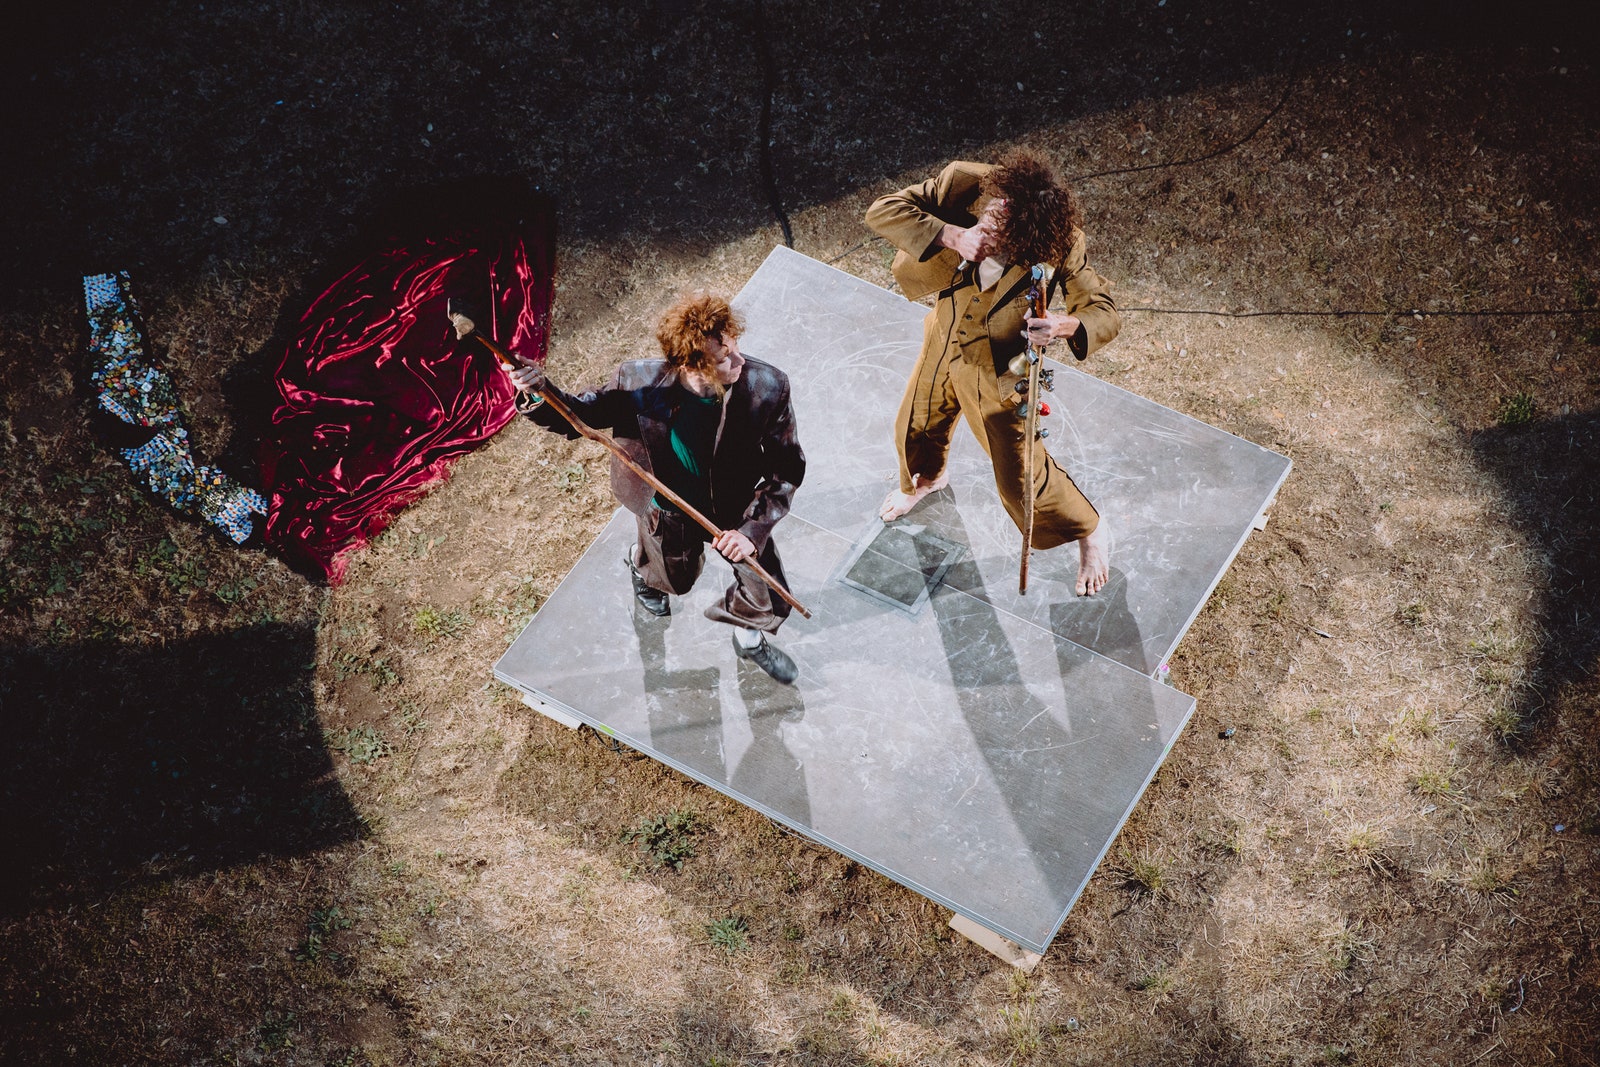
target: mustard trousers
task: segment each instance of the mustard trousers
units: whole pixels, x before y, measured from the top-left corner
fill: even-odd
[[[1023,489],[1025,454],[1024,420],[1017,415],[1016,374],[997,375],[986,352],[977,360],[964,359],[959,345],[947,342],[938,326],[936,313],[926,318],[924,344],[900,405],[895,427],[899,456],[901,492],[914,491],[913,475],[930,482],[944,471],[955,424],[963,415],[992,463],[998,493],[1007,512],[1020,531],[1023,521]],[[1100,519],[1097,511],[1039,440],[1033,441],[1035,512],[1033,546],[1045,549],[1081,539],[1094,531]]]

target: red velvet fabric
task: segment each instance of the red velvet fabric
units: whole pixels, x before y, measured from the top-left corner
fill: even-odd
[[[547,209],[516,227],[472,230],[403,242],[370,256],[334,283],[305,312],[276,377],[280,398],[262,452],[263,491],[270,501],[264,541],[294,566],[337,583],[343,578],[348,555],[384,529],[395,514],[445,477],[456,458],[476,448],[514,418],[513,389],[489,352],[470,338],[457,342],[445,311],[449,297],[465,298],[476,313],[478,328],[524,358],[542,361],[547,351],[553,280],[553,222]]]

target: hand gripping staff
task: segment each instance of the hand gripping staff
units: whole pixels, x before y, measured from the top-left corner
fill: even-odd
[[[590,427],[553,393],[547,392],[541,394],[548,405],[583,436],[604,446],[637,476],[690,517],[714,538],[720,536],[723,531],[648,471],[633,461],[611,437]],[[520,363],[502,347],[474,329],[469,318],[452,313],[452,321],[460,332],[464,326],[507,370],[516,370]],[[742,561],[778,595],[803,617],[810,619],[812,614],[757,562],[753,555]]]
[[[1022,548],[1019,577],[1019,594],[1026,595],[1035,511],[1036,475],[1034,442],[1047,436],[1049,431],[1040,429],[1038,423],[1042,405],[1041,388],[1052,389],[1053,372],[1042,370],[1043,348],[1036,349],[1030,344],[1025,351],[1012,359],[1007,369],[1016,374],[1026,373],[1026,380],[1017,384],[1017,392],[1021,394],[1018,413],[1024,418],[1023,440],[1024,445]],[[1032,282],[1029,292],[1032,318],[1044,318],[1047,311],[1049,289],[1054,270],[1049,264],[1036,264],[1032,269]]]

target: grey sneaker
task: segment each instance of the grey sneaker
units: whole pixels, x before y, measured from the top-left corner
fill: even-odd
[[[632,559],[632,549],[625,556],[625,562],[631,578],[633,592],[640,605],[649,613],[658,617],[670,617],[671,611],[668,595],[648,585],[637,570]]]
[[[772,644],[763,635],[761,641],[756,647],[747,649],[740,644],[736,634],[732,639],[736,654],[739,658],[751,660],[777,682],[787,685],[793,684],[798,675],[798,669],[792,658]]]

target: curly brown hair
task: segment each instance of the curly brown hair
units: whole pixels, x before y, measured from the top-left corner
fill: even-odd
[[[1000,261],[1010,264],[1059,263],[1071,249],[1074,232],[1080,220],[1078,200],[1042,154],[1026,149],[1012,149],[982,178],[982,192],[1007,201],[999,215],[993,255]]]
[[[709,370],[708,359],[701,346],[705,338],[738,337],[743,333],[743,323],[724,298],[704,290],[697,290],[684,295],[663,314],[657,326],[656,337],[669,365],[702,372]]]

